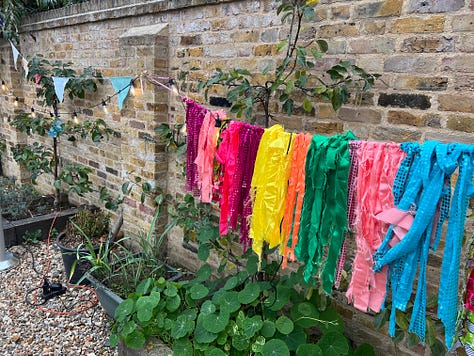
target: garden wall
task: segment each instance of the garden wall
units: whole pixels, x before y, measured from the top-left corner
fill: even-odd
[[[337,112],[333,112],[329,103],[321,101],[311,113],[286,117],[275,102],[275,122],[281,123],[289,130],[325,134],[329,135],[351,129],[360,139],[403,142],[433,140],[474,144],[474,4],[474,0],[354,0],[350,1],[322,0],[316,8],[318,21],[304,28],[303,38],[325,38],[329,43],[329,54],[319,62],[317,68],[323,71],[340,59],[351,60],[368,71],[383,74],[375,88],[365,95],[361,103],[345,105]],[[131,0],[94,0],[85,3],[36,15],[28,19],[23,26],[18,48],[24,56],[42,53],[50,60],[72,61],[78,68],[90,65],[100,70],[105,77],[139,74],[144,71],[176,78],[186,77],[186,83],[209,78],[215,68],[243,67],[258,75],[266,66],[278,63],[277,43],[284,38],[287,30],[276,15],[277,4],[273,1],[222,1],[184,0],[179,1]],[[89,108],[113,93],[110,83],[100,86],[99,92],[73,104],[66,99],[60,112],[78,108],[79,119],[101,117],[121,135],[99,144],[89,142],[61,143],[66,161],[78,161],[93,169],[92,178],[96,186],[105,185],[117,192],[126,178],[137,176],[165,188],[172,194],[182,194],[184,182],[180,171],[156,141],[155,127],[162,122],[184,122],[184,111],[181,101],[167,91],[144,81],[143,95],[128,98],[120,112],[113,98],[107,115],[99,107]],[[8,43],[2,42],[0,72],[14,96],[5,96],[1,103],[0,138],[4,138],[9,145],[26,142],[27,138],[8,125],[7,119],[20,110],[13,105],[15,95],[28,106],[40,104],[34,101],[34,86],[25,82],[13,68],[11,49]],[[373,343],[381,353],[395,354],[394,345],[386,334],[374,331],[371,318],[349,307],[341,307],[355,340]],[[153,202],[140,203],[138,189],[124,202],[125,230],[134,233],[148,226],[153,212]],[[193,253],[182,248],[179,231],[174,231],[169,241],[168,252],[170,259],[189,266],[198,263]],[[5,153],[2,160],[4,172],[28,178],[13,161],[10,153]],[[429,276],[431,292],[436,292],[437,274],[440,264],[440,256],[432,256]],[[207,106],[202,94],[185,85],[183,94]],[[82,197],[73,196],[72,200],[79,203],[97,203],[97,193]],[[209,95],[216,97],[224,96],[224,88],[214,88]],[[40,187],[46,191],[50,190],[47,179],[42,179]],[[412,352],[402,346],[400,354]]]

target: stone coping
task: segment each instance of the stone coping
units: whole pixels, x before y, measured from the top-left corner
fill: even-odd
[[[73,5],[32,15],[26,18],[20,29],[22,33],[75,25],[128,17],[142,16],[148,14],[159,13],[191,7],[201,6],[235,1],[237,0],[91,0],[86,2]]]

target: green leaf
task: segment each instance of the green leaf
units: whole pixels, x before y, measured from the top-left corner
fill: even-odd
[[[321,51],[322,52],[324,53],[328,51],[329,47],[327,42],[324,40],[318,40],[316,41]]]
[[[362,343],[364,344],[359,345],[355,351],[354,350],[353,356],[374,356],[376,355],[372,345],[371,345],[367,343]]]
[[[131,314],[134,309],[134,301],[130,299],[126,299],[118,305],[115,311],[115,319],[120,322],[121,321],[125,320],[125,318]]]
[[[296,325],[298,325],[302,327],[307,328],[315,326],[319,324],[318,317],[319,319],[319,313],[316,307],[312,304],[308,302],[301,302],[303,303],[296,304],[291,307],[290,312],[292,319]]]
[[[204,315],[199,315],[198,317],[196,326],[194,334],[194,338],[195,342],[203,344],[207,344],[212,342],[217,339],[217,334],[213,333],[210,332],[206,330],[203,325],[203,319]]]
[[[428,345],[432,345],[435,343],[436,339],[436,330],[435,323],[430,319],[432,318],[427,317],[426,320],[426,342]]]
[[[307,98],[305,98],[302,105],[303,109],[307,112],[311,112],[311,111],[313,107],[313,105],[311,101]]]
[[[210,250],[208,245],[206,244],[200,244],[198,250],[198,256],[199,260],[204,261],[206,261],[208,258],[210,254]]]
[[[219,236],[218,229],[217,227],[211,226],[203,226],[198,230],[197,239],[198,241],[203,243],[208,241],[210,240],[214,240]]]
[[[414,333],[410,332],[409,331],[407,342],[407,346],[411,348],[419,344],[421,341],[418,335]]]
[[[226,353],[223,351],[217,348],[214,348],[212,349],[208,352],[206,352],[206,355],[213,356],[226,356]]]
[[[245,335],[241,334],[237,334],[232,337],[232,346],[239,351],[243,351],[249,348],[250,344],[250,342],[248,338]]]
[[[228,324],[230,315],[226,312],[221,310],[219,314],[215,313],[203,315],[202,320],[203,318],[203,327],[208,331],[216,334],[224,330]]]
[[[288,356],[290,355],[290,351],[288,347],[285,343],[284,341],[277,339],[272,339],[265,343],[265,344],[262,349],[262,355],[265,356]]]
[[[291,94],[293,91],[295,87],[295,84],[293,80],[289,80],[286,84],[285,93],[287,94]]]
[[[153,314],[153,309],[159,304],[160,298],[160,293],[156,293],[149,296],[143,296],[139,298],[136,303],[137,317],[140,322],[144,322],[148,321],[152,318]]]
[[[226,292],[220,296],[219,301],[220,309],[229,313],[233,313],[239,309],[241,305],[238,299],[238,292],[232,291],[228,291],[230,292]]]
[[[430,346],[431,351],[433,356],[443,356],[447,354],[447,351],[445,346],[440,340],[436,339],[434,343],[431,345]]]
[[[258,284],[254,283],[249,283],[247,284],[246,284],[243,290],[239,292],[238,293],[238,301],[243,304],[249,304],[253,302],[253,301],[257,299],[260,293],[260,288]]]
[[[277,330],[281,333],[285,335],[286,335],[290,334],[293,330],[294,328],[294,324],[291,319],[285,316],[281,316],[276,320],[275,325]]]
[[[187,335],[193,331],[194,329],[194,322],[190,321],[186,316],[182,315],[180,315],[172,325],[171,330],[171,336],[175,339],[179,339]]]
[[[200,310],[201,312],[201,313],[205,315],[214,313],[216,311],[216,307],[214,303],[212,301],[208,300],[206,300],[202,305]]]
[[[225,290],[230,290],[234,288],[238,285],[238,278],[234,276],[233,276],[227,280],[223,288]],[[248,262],[247,265],[248,266]],[[247,268],[248,271],[248,267]]]
[[[208,280],[212,273],[212,269],[211,268],[208,264],[204,264],[199,270],[197,273],[197,278],[195,279],[199,282],[203,282],[207,280]]]
[[[398,325],[401,329],[405,331],[408,330],[409,324],[409,322],[407,316],[402,311],[398,310],[396,310],[396,325]]]
[[[375,329],[378,330],[389,320],[389,316],[390,312],[387,308],[383,310],[382,310],[377,314],[375,316],[373,320]]]
[[[323,353],[321,349],[318,345],[314,344],[303,344],[299,345],[296,351],[296,356],[310,356],[308,355],[315,356],[323,356]]]
[[[131,333],[126,336],[124,341],[126,345],[130,348],[135,349],[139,349],[143,347],[146,341],[145,337],[144,337],[143,333],[138,330],[133,330],[135,331]]]
[[[117,346],[119,341],[120,340],[118,335],[114,333],[111,333],[109,339],[109,343],[112,348]]]
[[[286,100],[283,105],[283,108],[287,115],[291,115],[293,111],[294,106],[294,102],[293,99],[289,98],[291,99]]]
[[[438,296],[433,294],[431,294],[427,299],[427,303],[426,307],[429,309],[432,309],[437,307],[438,303]]]
[[[277,285],[276,292],[270,297],[266,300],[264,304],[273,311],[279,311],[281,310],[289,303],[290,299],[290,289],[287,287],[281,285]]]
[[[274,322],[270,320],[264,320],[260,333],[261,333],[261,335],[268,339],[272,337],[275,333],[276,332],[276,328]]]
[[[201,299],[207,296],[209,292],[209,289],[203,285],[199,284],[192,286],[190,290],[191,296],[191,298],[195,300]]]
[[[259,354],[261,353],[264,345],[266,341],[264,337],[262,336],[258,336],[255,340],[253,344],[251,345],[251,349],[254,353]]]
[[[295,326],[293,331],[289,334],[282,334],[278,332],[275,336],[275,338],[279,339],[285,342],[285,343],[288,347],[290,351],[296,351],[299,345],[303,344],[307,342],[307,335],[304,330],[300,327],[299,326]]]
[[[258,331],[262,328],[263,324],[262,318],[258,315],[251,317],[244,320],[243,325],[244,333],[248,338],[252,338],[255,334]]]
[[[172,349],[174,354],[174,356],[188,356],[193,354],[193,347],[191,342],[187,339],[178,339],[174,344]]]
[[[335,332],[331,331],[332,332],[325,333],[318,342],[317,344],[324,352],[325,356],[333,356],[346,355],[349,350],[349,345],[346,338],[343,334],[339,332]]]
[[[256,274],[258,271],[258,257],[255,255],[250,255],[247,260],[246,266],[247,272],[251,275]]]
[[[327,309],[319,313],[319,318],[325,322],[320,325],[322,333],[333,331],[342,333],[344,330],[344,323],[340,314],[333,309],[327,307]]]
[[[177,295],[173,297],[168,297],[166,303],[166,309],[171,312],[173,312],[177,310],[181,304],[181,299],[179,295]]]
[[[178,294],[178,290],[177,287],[172,284],[168,284],[166,288],[163,293],[168,297],[173,297],[177,295]]]
[[[288,41],[286,40],[279,42],[277,46],[277,48],[278,52],[279,52],[285,47],[288,45]]]

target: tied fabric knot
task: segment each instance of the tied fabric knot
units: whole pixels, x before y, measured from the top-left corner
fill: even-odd
[[[393,231],[395,235],[393,239],[389,243],[390,247],[392,247],[397,243],[401,241],[411,227],[413,223],[416,212],[416,205],[412,204],[411,208],[407,211],[403,211],[399,209],[395,208],[391,208],[383,211],[375,216],[376,219],[388,224],[392,225]]]

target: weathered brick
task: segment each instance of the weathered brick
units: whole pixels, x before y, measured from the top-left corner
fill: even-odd
[[[389,94],[385,93],[381,93],[378,100],[378,105],[386,107],[389,106],[395,107],[406,108],[426,109],[431,107],[430,99],[427,95],[413,94],[401,94],[395,93]]]
[[[388,72],[409,73],[416,72],[418,73],[427,71],[427,69],[434,68],[437,64],[437,60],[430,58],[426,58],[418,56],[394,56],[385,60],[384,65],[384,71]]]
[[[191,57],[202,57],[204,54],[204,48],[202,47],[192,47],[194,48],[189,48],[187,51],[188,56]]]
[[[447,123],[447,128],[452,130],[465,132],[468,133],[474,133],[474,116],[451,115],[450,115],[448,118]],[[472,139],[470,143],[472,144]]]
[[[402,76],[396,78],[393,85],[394,89],[406,89],[411,88],[419,90],[437,91],[446,90],[448,85],[448,77],[426,77],[406,76]]]
[[[255,52],[253,52],[255,56],[268,56],[277,54],[278,52],[277,46],[273,44],[261,44],[263,45],[259,45],[255,46],[254,51]]]
[[[457,44],[457,49],[462,52],[466,52],[470,53],[474,52],[474,39],[471,33],[470,35],[465,35],[460,37],[460,40],[458,46]]]
[[[258,31],[254,30],[240,30],[236,32],[233,32],[230,36],[233,41],[238,42],[255,42],[259,39],[259,35]]]
[[[409,12],[426,13],[435,13],[448,12],[455,11],[461,9],[464,5],[464,0],[410,0],[409,7]]]
[[[356,122],[371,123],[373,124],[380,123],[381,119],[381,113],[378,111],[373,109],[358,107],[343,107],[338,111],[337,116],[340,120],[347,121]]]
[[[382,37],[375,38],[368,41],[365,39],[358,39],[350,41],[348,47],[348,53],[361,54],[368,53],[366,54],[381,53],[392,53],[395,48],[395,43],[394,39],[390,38]]]
[[[319,134],[328,135],[332,135],[343,132],[344,131],[344,127],[342,122],[313,122],[313,123],[306,125],[305,126],[305,131],[312,132]]]
[[[433,140],[445,143],[449,143],[456,142],[467,144],[472,144],[472,133],[465,133],[453,131],[443,130],[435,130],[427,132],[425,136],[425,140]]]
[[[420,131],[416,131],[412,129],[405,129],[398,127],[377,126],[371,134],[371,139],[376,140],[381,140],[386,141],[390,140],[395,142],[418,141],[420,140],[422,135]]]
[[[180,44],[183,45],[197,45],[202,44],[202,40],[201,35],[192,35],[190,36],[181,36],[180,40]]]
[[[116,169],[106,166],[105,169],[106,167],[106,172],[112,174],[116,176],[118,176],[118,171]]]
[[[264,42],[269,43],[273,43],[277,42],[279,31],[276,29],[267,29],[262,32],[260,37],[263,43]]]
[[[474,30],[474,14],[470,14],[454,16],[452,18],[452,27],[453,31],[458,32],[473,32]]]
[[[416,115],[406,111],[394,111],[390,110],[387,115],[387,121],[392,124],[407,125],[419,127],[425,126],[426,122],[424,117]]]
[[[384,17],[391,16],[396,16],[400,15],[402,7],[403,0],[384,0],[386,1],[381,1],[362,5],[357,7],[355,11],[357,18]]]
[[[424,121],[425,119],[426,126],[436,128],[440,128],[441,126],[441,118],[439,114],[429,113],[425,114],[423,117]]]
[[[333,119],[337,118],[337,114],[334,110],[331,105],[322,103],[317,106],[318,111],[317,116],[318,119]]]
[[[368,34],[384,34],[385,32],[386,26],[386,22],[384,21],[379,21],[368,20],[364,21],[364,32]]]
[[[441,71],[445,72],[447,71],[469,73],[474,73],[474,55],[468,54],[463,55],[457,55],[454,57],[449,57],[443,58]]]
[[[470,113],[474,113],[474,101],[471,96],[446,94],[444,95],[439,95],[438,98],[439,105],[439,109],[445,111],[456,111]]]
[[[454,50],[454,42],[453,38],[443,36],[439,37],[435,37],[431,36],[430,37],[420,36],[414,36],[405,39],[401,45],[401,52],[427,53],[442,52],[449,52]]]
[[[469,75],[463,74],[465,75],[458,75],[454,76],[453,83],[453,88],[457,90],[470,91],[474,91],[474,75]]]
[[[143,122],[132,120],[130,120],[130,124],[129,122],[130,127],[137,129],[145,129],[145,124]]]
[[[444,28],[445,18],[444,16],[432,16],[425,19],[417,17],[401,18],[396,20],[394,24],[390,30],[391,33],[412,33],[435,32],[443,32]]]
[[[320,27],[318,32],[318,36],[322,38],[343,37],[352,37],[358,35],[359,31],[358,27],[354,22],[349,24],[344,24],[324,25]]]
[[[348,19],[350,16],[350,6],[348,5],[341,5],[343,6],[339,6],[331,8],[331,14],[332,19]]]

